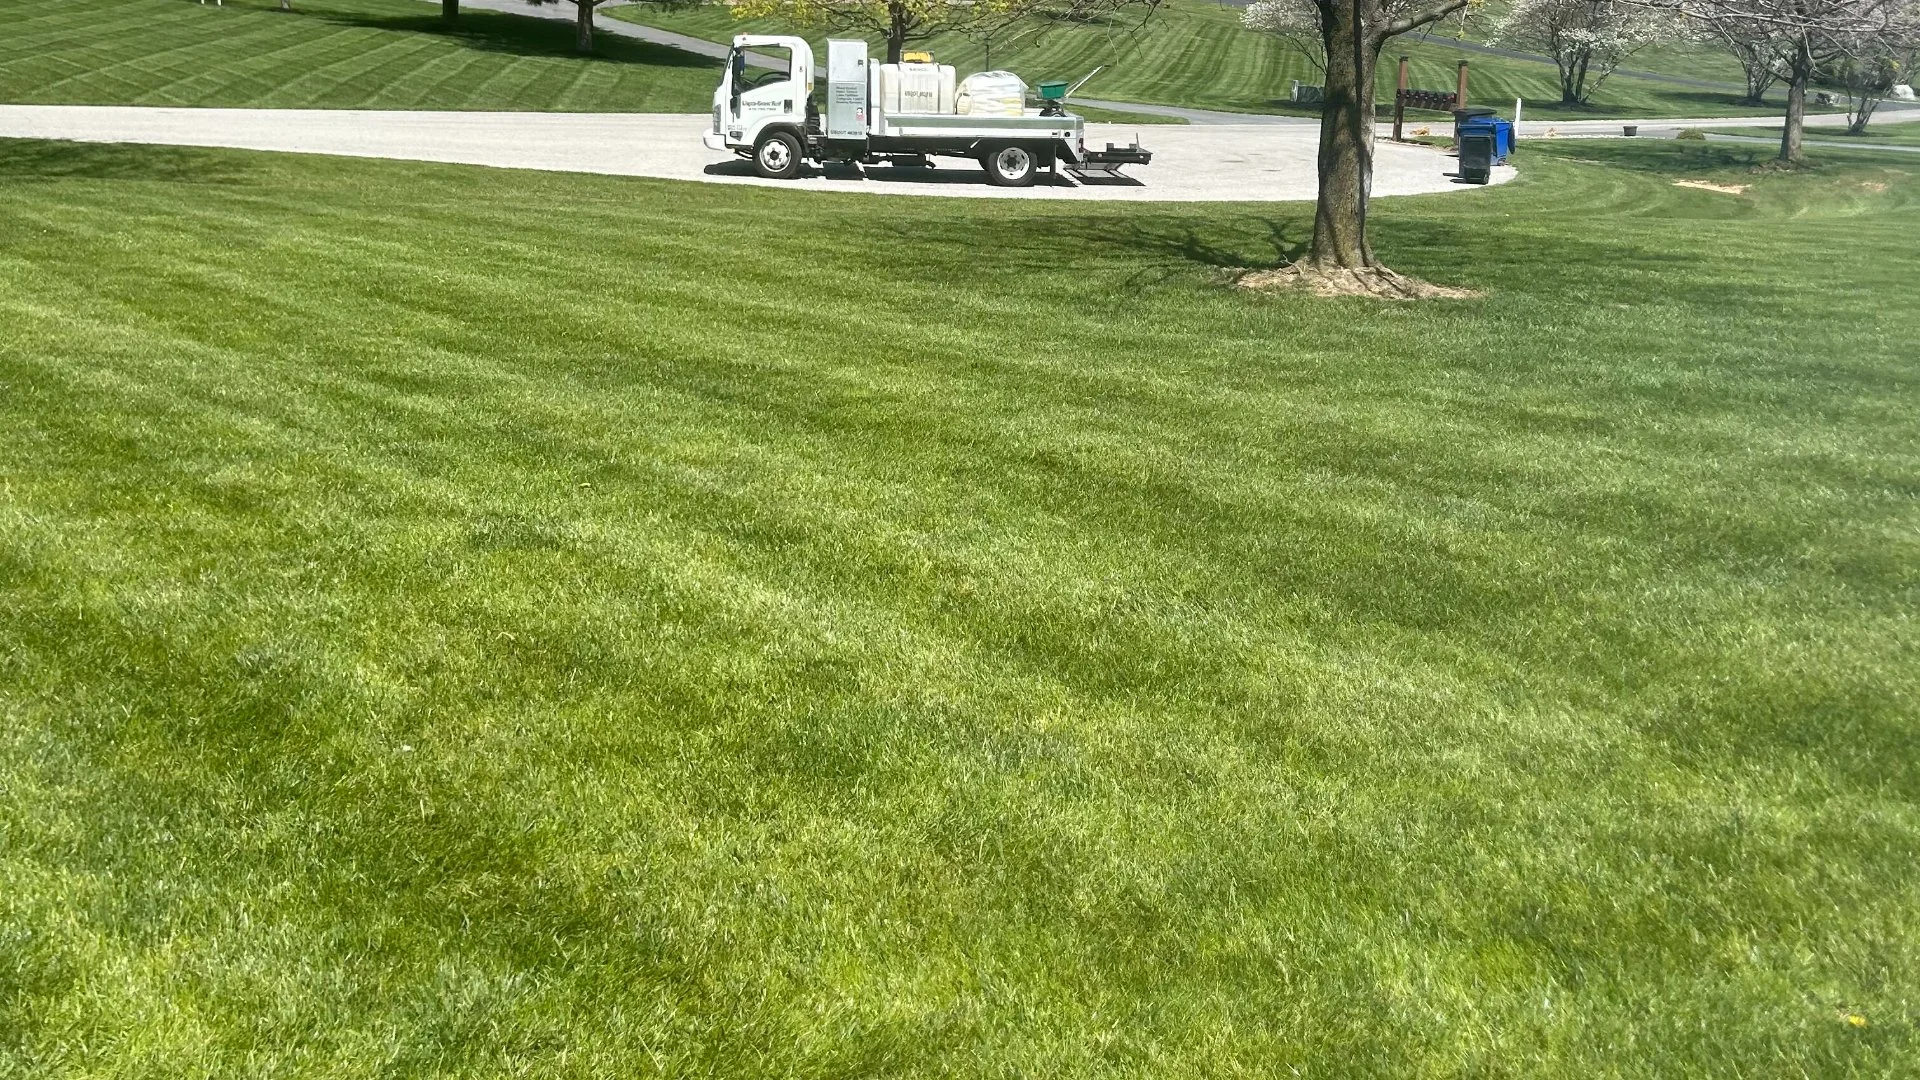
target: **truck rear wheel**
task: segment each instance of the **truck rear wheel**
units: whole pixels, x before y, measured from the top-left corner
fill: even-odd
[[[991,183],[999,186],[1016,187],[1031,186],[1034,182],[1036,168],[1038,164],[1038,156],[1030,147],[1009,143],[990,144],[981,155],[981,162]]]
[[[757,174],[762,177],[773,179],[791,179],[799,174],[801,163],[801,152],[799,140],[791,132],[776,130],[762,135],[755,147],[753,160]]]

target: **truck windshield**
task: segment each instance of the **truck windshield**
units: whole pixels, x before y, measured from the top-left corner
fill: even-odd
[[[730,91],[736,98],[745,86],[746,64],[746,57],[745,50],[738,48],[734,48],[729,51],[728,62],[728,75]]]

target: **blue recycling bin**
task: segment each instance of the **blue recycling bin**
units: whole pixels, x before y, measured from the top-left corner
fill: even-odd
[[[1473,108],[1455,111],[1456,126],[1455,137],[1457,146],[1463,146],[1466,138],[1471,135],[1486,136],[1492,140],[1493,164],[1504,163],[1513,152],[1514,144],[1514,132],[1512,122],[1493,114],[1491,109]]]

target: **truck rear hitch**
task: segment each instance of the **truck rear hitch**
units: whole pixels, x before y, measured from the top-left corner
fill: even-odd
[[[1104,150],[1088,150],[1080,162],[1067,165],[1065,171],[1077,179],[1088,176],[1115,177],[1120,175],[1119,170],[1123,165],[1146,165],[1151,163],[1151,152],[1143,148],[1136,141],[1126,146],[1108,143]]]

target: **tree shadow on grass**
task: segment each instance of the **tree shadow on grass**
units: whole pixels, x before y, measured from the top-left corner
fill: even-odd
[[[91,143],[37,140],[0,140],[0,188],[15,183],[47,182],[76,179],[155,181],[200,184],[240,185],[255,182],[263,171],[245,155],[197,148],[113,143]]]
[[[1704,171],[1749,169],[1766,164],[1777,156],[1772,148],[1758,144],[1736,144],[1671,140],[1582,139],[1554,142],[1553,153],[1558,157],[1600,164],[1663,176],[1692,177]]]
[[[1206,234],[1192,222],[1162,221],[1130,221],[1115,239],[1128,249],[1211,269],[1224,275],[1236,277],[1243,272],[1281,268],[1298,261],[1309,252],[1312,227],[1297,220],[1264,217],[1234,235]],[[1144,270],[1129,279],[1135,285],[1159,284],[1178,273],[1179,267],[1165,267],[1157,272]]]
[[[582,57],[574,49],[574,25],[534,16],[482,11],[463,11],[458,22],[450,25],[437,14],[377,15],[340,11],[295,11],[290,13],[336,25],[396,33],[414,33],[434,36],[466,48],[532,57],[548,57],[641,64],[659,67],[720,69],[722,61],[681,50],[600,32],[595,35],[595,55]]]
[[[1782,297],[1774,286],[1756,283],[1732,266],[1717,266],[1713,250],[1693,244],[1659,242],[1659,228],[1615,230],[1553,230],[1550,240],[1555,256],[1547,260],[1525,254],[1547,241],[1528,217],[1494,223],[1479,213],[1431,214],[1387,203],[1375,207],[1370,233],[1377,254],[1391,269],[1437,283],[1483,289],[1493,296],[1581,296],[1588,305],[1633,310],[1649,303],[1648,280],[1665,281],[1690,304],[1724,310],[1762,310]],[[1062,252],[1074,252],[1077,265],[1121,270],[1127,287],[1144,290],[1195,277],[1225,285],[1241,271],[1284,267],[1307,256],[1312,234],[1311,207],[1304,205],[1238,214],[1198,214],[1176,210],[1129,214],[1124,220],[1094,213],[1024,218],[978,242],[1010,257],[1023,254],[1037,267],[1059,266]]]
[[[1658,100],[1675,111],[1667,115],[1712,117],[1766,110],[1769,106],[1756,107],[1743,103],[1740,92],[1721,89],[1675,89],[1662,87],[1647,89],[1646,96]],[[1633,122],[1632,116],[1623,116],[1621,110],[1630,107],[1610,98],[1603,88],[1589,103],[1572,103],[1549,100],[1528,99],[1525,106],[1525,115],[1537,120],[1585,120],[1620,119],[1624,122]]]
[[[1650,96],[1656,97],[1669,104],[1677,106],[1685,105],[1690,115],[1711,116],[1725,115],[1730,108],[1744,112],[1753,110],[1764,111],[1773,105],[1754,106],[1744,103],[1742,93],[1723,90],[1685,90],[1664,88],[1650,91]],[[1784,101],[1780,101],[1777,107],[1784,109]]]

